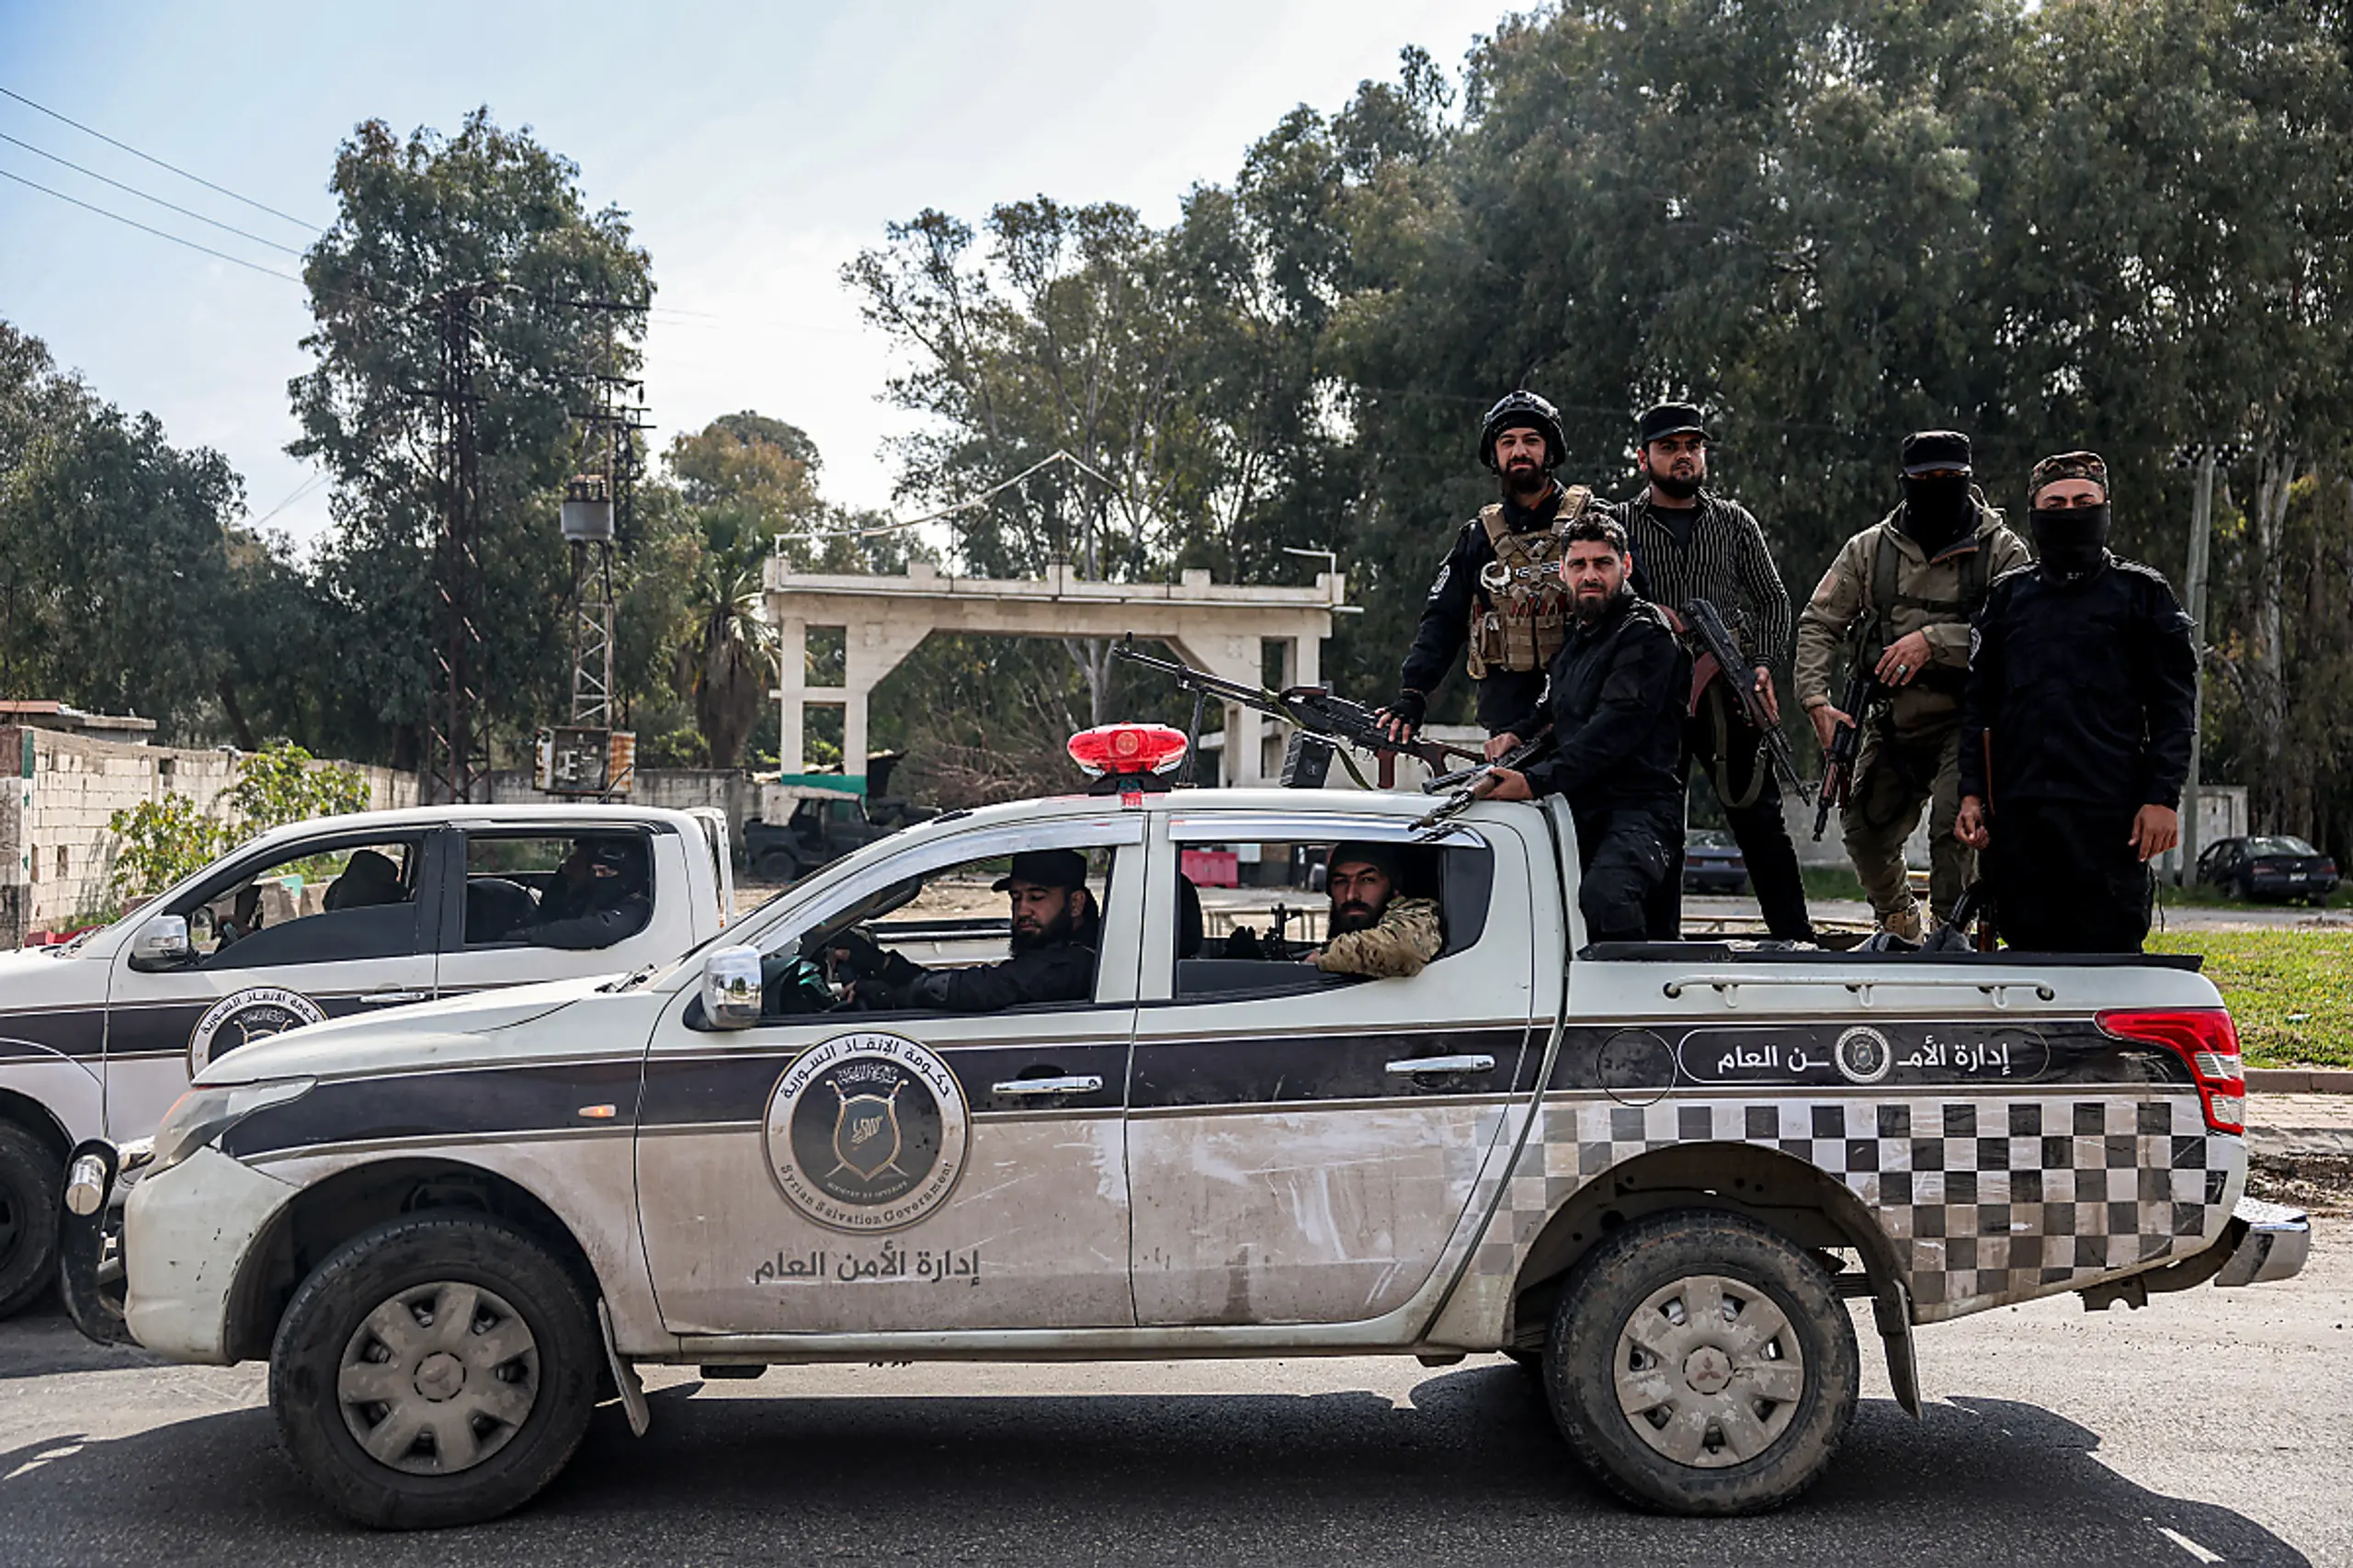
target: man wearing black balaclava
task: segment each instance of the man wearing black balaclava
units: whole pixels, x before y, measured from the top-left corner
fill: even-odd
[[[1865,735],[1842,821],[1844,844],[1882,929],[1913,943],[1926,939],[1927,923],[1909,886],[1903,846],[1930,808],[1930,901],[1938,919],[1948,919],[1976,870],[1970,846],[1951,835],[1960,807],[1960,708],[1968,666],[1969,624],[1994,578],[2031,560],[2027,548],[1973,484],[1972,442],[1958,431],[1924,431],[1906,437],[1900,454],[1904,501],[1893,513],[1847,542],[1799,615],[1794,687],[1825,752],[1843,725],[1863,723]],[[1872,666],[1884,695],[1868,713],[1847,714],[1833,704],[1831,679],[1840,643],[1852,638],[1855,658]]]
[[[1999,931],[2012,948],[2047,951],[2138,952],[2149,930],[2153,885],[2146,862],[2178,843],[2178,811],[2193,741],[2198,655],[2189,621],[2160,572],[2109,553],[2109,472],[2097,453],[2071,451],[2038,462],[2029,486],[2038,563],[1995,581],[1977,619],[1961,722],[1961,803],[1955,832],[1962,843],[1983,851]]]

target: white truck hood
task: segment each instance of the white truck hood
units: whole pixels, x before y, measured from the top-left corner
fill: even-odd
[[[483,1055],[479,1036],[529,1022],[591,994],[618,977],[608,975],[560,980],[482,992],[295,1028],[240,1049],[210,1062],[194,1082],[208,1086],[293,1077],[338,1075],[431,1065],[444,1060],[468,1060]]]
[[[0,1013],[22,1009],[61,1007],[100,1007],[105,1004],[108,966],[77,952],[28,949],[0,951]]]

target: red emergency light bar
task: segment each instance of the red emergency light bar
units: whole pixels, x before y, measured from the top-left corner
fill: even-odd
[[[1074,762],[1093,778],[1159,775],[1173,770],[1182,762],[1188,745],[1185,734],[1173,728],[1159,724],[1111,723],[1079,732],[1067,741],[1067,751]]]

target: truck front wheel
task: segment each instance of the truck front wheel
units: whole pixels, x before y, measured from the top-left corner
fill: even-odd
[[[1555,1307],[1546,1352],[1546,1392],[1557,1424],[1580,1460],[1615,1492],[1641,1506],[1683,1515],[1738,1515],[1771,1510],[1803,1492],[1830,1463],[1855,1409],[1860,1372],[1851,1317],[1820,1267],[1805,1252],[1762,1225],[1735,1215],[1689,1211],[1658,1216],[1621,1228],[1584,1259]]]
[[[21,1127],[0,1120],[0,1320],[10,1316],[43,1294],[55,1278],[63,1170],[46,1144]]]
[[[602,1353],[591,1310],[568,1273],[539,1243],[497,1222],[468,1213],[406,1216],[363,1233],[335,1250],[295,1292],[277,1334],[270,1362],[270,1398],[283,1442],[299,1467],[338,1512],[372,1528],[439,1528],[490,1520],[529,1501],[563,1469],[584,1435],[596,1400]]]

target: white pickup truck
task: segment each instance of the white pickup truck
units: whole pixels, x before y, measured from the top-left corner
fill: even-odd
[[[636,1364],[699,1363],[713,1377],[810,1362],[1409,1354],[1434,1365],[1499,1351],[1537,1372],[1572,1450],[1643,1506],[1704,1514],[1756,1511],[1793,1497],[1829,1464],[1859,1397],[1854,1303],[1868,1302],[1898,1399],[1917,1413],[1915,1328],[2059,1291],[2140,1305],[2153,1292],[2282,1278],[2302,1267],[2310,1229],[2298,1213],[2244,1201],[2243,1078],[2233,1024],[2194,960],[1766,950],[1732,942],[1586,947],[1572,820],[1559,806],[1484,803],[1429,830],[1419,797],[1313,790],[1183,790],[1015,802],[927,821],[820,871],[685,959],[611,983],[548,984],[313,1028],[211,1061],[148,1145],[83,1149],[69,1190],[68,1296],[85,1330],[195,1363],[269,1358],[271,1400],[288,1450],[335,1506],[372,1526],[431,1526],[486,1518],[527,1501],[565,1465],[602,1397],[646,1421]],[[847,931],[933,966],[995,951],[972,916],[1012,855],[1081,851],[1102,914],[1088,994],[984,1013],[857,1010],[824,971]],[[1235,931],[1253,896],[1308,903],[1300,869],[1345,839],[1399,846],[1408,890],[1440,902],[1444,949],[1411,979],[1351,979],[1290,960],[1270,933]],[[1184,874],[1214,867],[1245,885],[1211,895]]]
[[[463,806],[404,810],[315,820],[276,830],[223,857],[115,923],[59,947],[0,953],[0,1318],[47,1290],[54,1275],[58,1200],[70,1149],[85,1138],[143,1138],[205,1064],[267,1036],[313,1022],[516,983],[620,972],[674,956],[720,930],[733,897],[723,814],[603,806]],[[621,881],[639,884],[597,928],[567,920],[566,865],[582,844],[612,846]]]

